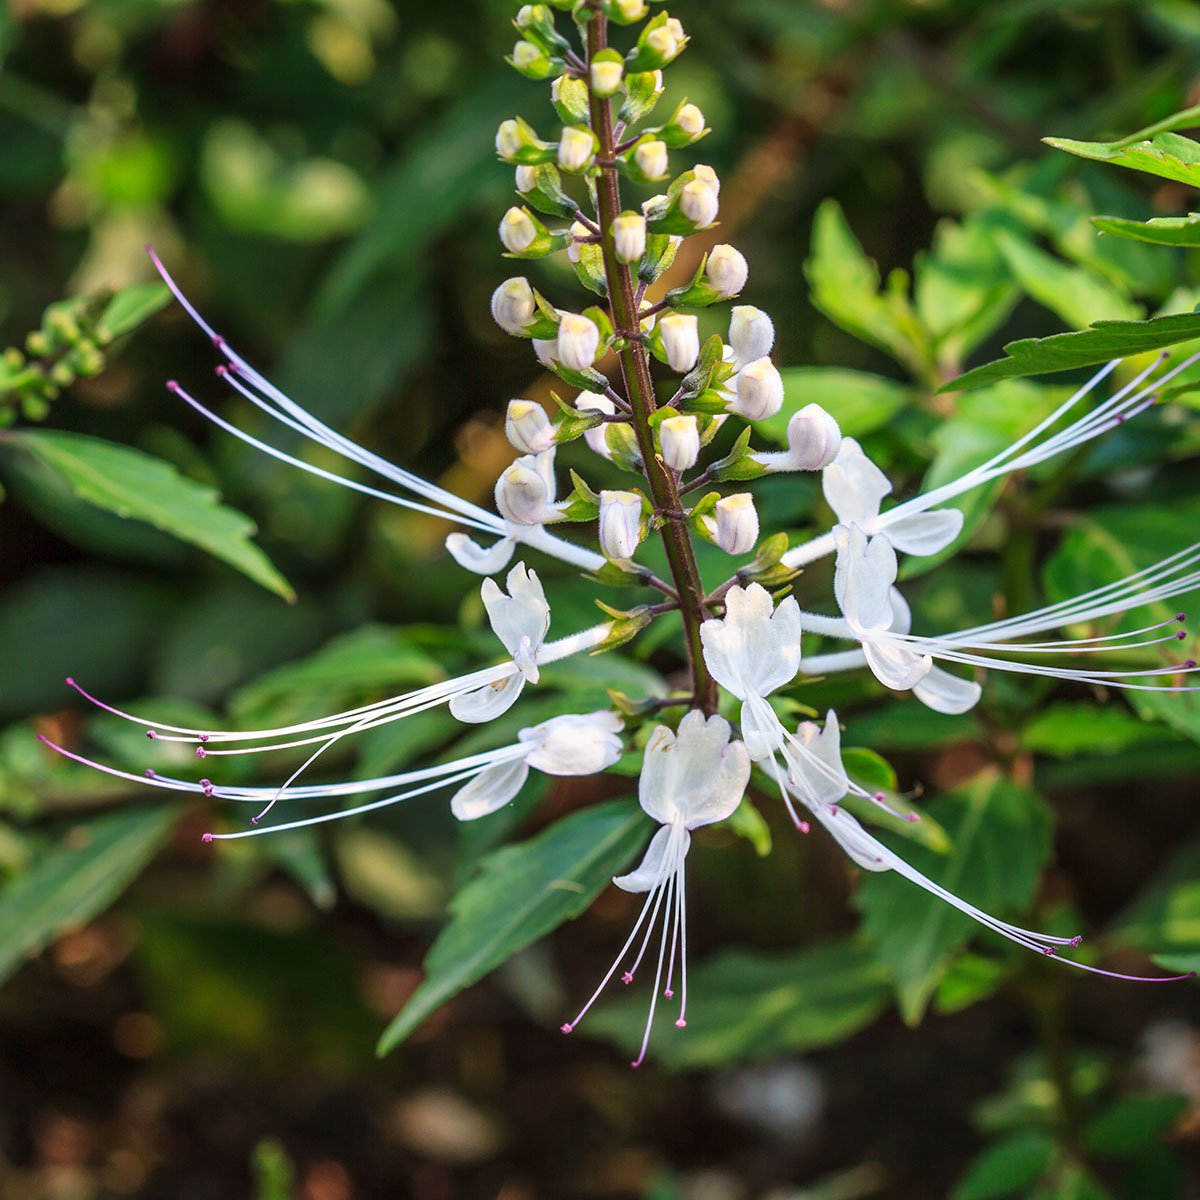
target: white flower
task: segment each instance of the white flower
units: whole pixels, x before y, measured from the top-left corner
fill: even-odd
[[[745,588],[735,586],[726,593],[724,618],[705,620],[700,629],[705,662],[716,681],[743,703],[741,714],[742,735],[751,756],[755,761],[769,756],[781,743],[783,731],[764,697],[790,682],[799,670],[801,659],[801,613],[794,596],[789,596],[775,609],[768,591],[754,582]]]
[[[728,411],[754,421],[765,420],[775,415],[782,407],[784,400],[784,385],[780,373],[768,357],[763,357],[747,364],[736,376]]]
[[[575,398],[575,408],[581,412],[597,411],[609,415],[614,415],[616,410],[613,401],[600,393],[583,391]],[[585,442],[593,452],[607,459],[611,459],[611,453],[606,440],[606,424],[601,424],[584,432]]]
[[[524,253],[538,238],[538,230],[530,215],[520,208],[514,206],[507,211],[501,221],[499,228],[500,239],[506,250],[514,254]]]
[[[525,140],[518,122],[513,119],[507,119],[501,123],[497,130],[495,141],[495,148],[499,157],[507,161],[512,161],[520,152],[525,144]]]
[[[679,205],[680,210],[696,230],[706,228],[714,223],[719,211],[718,193],[707,180],[694,179],[685,185],[680,194]]]
[[[694,139],[700,136],[706,128],[704,115],[701,109],[694,104],[689,103],[683,105],[675,115],[675,123],[685,134]]]
[[[491,309],[493,318],[504,331],[515,336],[523,334],[535,320],[537,308],[536,297],[526,277],[512,277],[498,286],[492,294]]]
[[[558,344],[556,339],[544,339],[532,338],[531,342],[537,361],[548,370],[552,370],[557,362]]]
[[[669,167],[668,147],[665,142],[655,139],[639,144],[634,151],[634,161],[637,168],[648,180],[662,179],[667,175]]]
[[[527,194],[535,189],[536,183],[535,169],[528,165],[520,164],[515,167],[514,180],[515,189],[522,194]]]
[[[657,328],[668,363],[672,370],[683,374],[691,370],[696,364],[700,350],[698,319],[695,315],[671,313],[659,318]]]
[[[636,493],[617,490],[603,490],[600,494],[599,527],[599,539],[601,548],[610,559],[624,560],[631,559],[639,546],[642,515],[642,500]]]
[[[666,465],[677,472],[688,470],[696,463],[700,450],[700,439],[697,418],[690,413],[667,418],[659,424],[658,429],[663,460]]]
[[[729,818],[739,805],[748,782],[751,766],[745,746],[730,739],[730,726],[721,716],[706,717],[696,709],[685,714],[676,733],[666,726],[655,726],[647,745],[639,785],[639,801],[644,811],[662,826],[652,839],[638,868],[613,880],[626,892],[648,894],[643,909],[626,943],[590,999],[574,1019],[561,1027],[565,1034],[573,1031],[626,959],[643,924],[650,920],[642,950],[622,976],[623,983],[632,983],[660,911],[661,945],[641,1051],[631,1065],[638,1067],[644,1058],[659,994],[671,999],[677,961],[682,999],[676,1027],[686,1026],[687,982],[687,951],[684,867],[692,830]],[[663,965],[668,969],[663,987]]]
[[[748,277],[748,265],[744,256],[733,246],[726,244],[719,244],[714,246],[708,257],[706,265],[706,276],[708,283],[719,299],[726,300],[738,295],[745,287]]]
[[[840,729],[835,712],[828,710],[824,728],[812,721],[802,722],[797,728],[795,738],[790,739],[783,752],[789,766],[789,780],[799,795],[814,813],[821,807],[833,807],[852,789],[841,758],[840,745]]]
[[[527,682],[535,684],[539,681],[538,655],[550,624],[550,609],[537,573],[526,570],[524,563],[519,563],[509,572],[506,582],[508,595],[489,577],[481,585],[481,596],[494,632],[511,655],[517,671],[476,690],[455,696],[450,701],[450,711],[458,720],[469,723],[483,723],[494,719],[509,709],[516,700]]]
[[[815,403],[810,403],[789,418],[786,434],[789,448],[785,451],[755,453],[752,457],[769,472],[811,471],[823,469],[836,457],[842,440],[838,424],[825,410]]]
[[[601,60],[592,62],[590,69],[590,77],[592,90],[598,97],[605,98],[614,95],[620,87],[624,76],[624,66],[622,62],[614,60]]]
[[[536,455],[550,450],[556,443],[556,429],[546,412],[539,404],[520,399],[514,399],[509,402],[506,414],[505,431],[509,442],[518,450],[525,454]]]
[[[748,493],[738,493],[723,498],[716,503],[713,517],[705,518],[707,527],[716,545],[727,553],[736,556],[744,555],[753,550],[758,541],[759,521],[752,494]]]
[[[566,171],[580,171],[591,165],[594,160],[596,144],[595,136],[590,128],[570,126],[564,128],[558,146],[558,164]]]
[[[769,315],[752,305],[739,305],[732,308],[730,321],[729,342],[733,352],[733,361],[739,369],[750,363],[769,356],[774,344],[774,325]]]
[[[597,354],[601,337],[599,327],[589,318],[577,313],[563,313],[559,325],[557,341],[557,356],[562,365],[573,370],[582,371],[591,367]]]
[[[452,798],[451,811],[461,821],[474,820],[494,812],[515,799],[532,768],[553,776],[588,776],[604,771],[618,760],[622,751],[622,741],[615,735],[624,727],[621,719],[612,712],[599,711],[588,714],[568,714],[552,718],[536,726],[519,730],[518,739],[521,757],[508,758],[484,769],[463,786]]]
[[[636,213],[624,213],[613,221],[612,227],[617,258],[623,263],[634,263],[645,254],[646,240],[646,221],[643,215]]]
[[[896,520],[880,520],[881,501],[892,491],[890,482],[883,473],[865,454],[855,438],[843,438],[837,456],[823,471],[822,485],[825,497],[842,525],[856,525],[869,536],[886,530],[886,537],[897,550],[918,555],[929,555],[944,549],[961,532],[963,517],[958,509],[941,509],[929,512],[918,511]]]
[[[981,697],[982,687],[978,682],[961,678],[933,664],[927,674],[913,688],[913,695],[931,710],[950,715],[960,715],[975,707]],[[911,608],[898,589],[894,587],[890,590],[893,619],[890,632],[899,635],[908,635],[912,628],[912,615]]]
[[[554,474],[554,448],[538,454],[521,456],[500,475],[495,488],[495,499],[497,510],[505,520],[521,526],[537,526],[562,519],[561,510],[555,505],[556,485]]]

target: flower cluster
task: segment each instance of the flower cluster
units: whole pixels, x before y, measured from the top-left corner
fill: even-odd
[[[1050,955],[1079,941],[1013,927],[961,900],[906,863],[842,806],[849,795],[890,810],[887,796],[854,780],[842,759],[838,717],[787,725],[772,700],[801,677],[867,668],[884,686],[944,713],[964,713],[978,702],[988,671],[1016,672],[1121,689],[1179,690],[1197,665],[1191,658],[1155,667],[1110,665],[1111,654],[1183,639],[1182,613],[1125,633],[1096,633],[1096,623],[1200,587],[1200,545],[1074,599],[957,632],[919,636],[897,584],[898,556],[941,553],[960,537],[963,516],[949,502],[983,485],[1078,448],[1141,413],[1192,359],[1135,368],[1112,362],[1010,446],[960,477],[889,507],[889,479],[817,404],[794,404],[782,451],[754,447],[755,424],[782,412],[785,382],[772,358],[776,329],[766,312],[740,303],[708,338],[713,306],[736,299],[748,283],[747,261],[733,245],[712,245],[685,282],[665,292],[661,282],[688,238],[713,226],[720,214],[721,182],[711,167],[693,162],[672,177],[672,158],[708,133],[703,112],[685,100],[659,125],[647,125],[664,91],[663,71],[689,42],[681,23],[664,12],[648,19],[645,0],[560,1],[553,7],[571,10],[580,39],[574,46],[546,5],[523,5],[510,63],[528,78],[548,81],[559,129],[548,139],[519,116],[500,123],[497,155],[513,167],[518,201],[500,221],[499,238],[508,257],[531,261],[562,254],[596,304],[560,309],[523,274],[502,281],[491,298],[493,319],[573,391],[550,411],[523,398],[510,401],[504,426],[516,458],[497,478],[493,513],[389,462],[327,426],[270,383],[203,320],[156,258],[162,277],[223,358],[218,377],[272,420],[379,482],[339,474],[279,449],[235,425],[172,381],[169,389],[220,428],[278,460],[376,498],[443,518],[457,527],[445,544],[458,565],[487,577],[508,569],[505,589],[485,578],[481,597],[504,654],[500,664],[323,718],[272,729],[220,732],[151,723],[151,739],[190,744],[200,759],[312,748],[285,782],[271,789],[90,766],[157,788],[261,805],[251,828],[207,835],[210,839],[244,838],[352,816],[453,786],[452,812],[463,821],[481,818],[515,798],[531,769],[559,776],[604,772],[628,749],[642,752],[639,802],[658,827],[640,866],[615,884],[647,897],[628,940],[591,1000],[562,1030],[573,1030],[615,973],[631,983],[658,929],[659,946],[642,1062],[658,997],[680,992],[679,1027],[687,1023],[685,866],[692,831],[732,816],[756,768],[775,790],[799,831],[820,824],[861,869],[896,872],[1018,944]],[[540,667],[573,654],[613,649],[668,612],[681,616],[691,688],[632,711],[571,714],[524,728],[512,744],[440,765],[373,779],[317,784],[297,782],[320,755],[342,739],[444,704],[463,723],[491,722],[540,681]],[[519,547],[653,592],[652,601],[550,642],[551,606],[537,574],[513,558]],[[782,533],[763,539],[752,491],[730,491],[766,474],[817,472],[834,524],[792,549]],[[576,473],[563,496],[554,458],[559,446],[578,439],[630,483],[595,491]],[[383,798],[268,827],[258,824],[276,804],[381,792]],[[809,612],[790,591],[801,568],[831,555],[835,563],[832,597],[808,596]],[[743,560],[718,586],[705,587],[695,560],[697,538]],[[646,539],[660,539],[670,573],[665,580],[636,560]],[[664,188],[630,209],[621,202],[621,185]],[[611,28],[642,23],[622,52],[609,44]],[[850,643],[848,648],[801,654],[810,639]],[[594,530],[592,546],[561,535],[569,525]],[[1126,381],[1093,402],[1110,375]],[[702,461],[719,436],[727,450]]]

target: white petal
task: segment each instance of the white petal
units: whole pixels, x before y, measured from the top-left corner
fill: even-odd
[[[731,742],[729,723],[716,714],[706,720],[699,710],[691,710],[682,718],[677,735],[666,726],[657,726],[652,733],[646,748],[639,786],[639,801],[648,815],[665,824],[680,822],[692,829],[724,819],[737,809],[749,778],[750,764],[746,748],[739,742]]]
[[[642,862],[633,872],[614,878],[613,882],[625,891],[635,893],[648,892],[676,867],[685,857],[690,845],[690,835],[685,831],[675,831],[676,845],[680,845],[678,838],[682,837],[682,851],[677,853],[671,845],[672,827],[664,825],[653,837],[647,849]],[[669,847],[673,852],[668,856]]]
[[[869,871],[880,872],[893,869],[893,854],[861,826],[857,819],[843,808],[833,809],[820,808],[814,811],[815,816],[857,865]]]
[[[890,523],[881,523],[881,529],[897,550],[914,555],[931,555],[943,549],[954,541],[961,531],[963,524],[963,513],[957,509],[942,509],[934,511],[914,514]]]
[[[524,760],[518,759],[487,768],[461,788],[451,800],[451,809],[454,816],[461,821],[474,820],[492,813],[512,801],[517,795],[528,776],[529,768]]]
[[[913,687],[914,695],[925,705],[935,711],[950,715],[957,715],[967,712],[977,704],[981,696],[982,688],[977,682],[960,678],[934,665],[923,680]]]
[[[869,668],[885,686],[898,691],[911,690],[928,674],[932,667],[932,659],[927,655],[920,654],[901,643],[885,638],[864,641],[863,648]]]
[[[890,632],[902,635],[910,633],[912,628],[912,613],[911,608],[899,589],[893,586],[890,593],[893,616]]]
[[[788,597],[774,610],[769,593],[756,582],[746,588],[734,587],[725,595],[726,611],[724,618],[704,621],[701,632],[705,661],[716,680],[740,700],[752,694],[763,697],[792,680],[798,671],[801,658],[801,620],[799,607],[794,597]]]
[[[518,672],[503,679],[497,683],[451,698],[448,708],[456,719],[465,723],[486,723],[503,714],[516,702],[525,684],[525,676]]]
[[[550,624],[550,610],[541,584],[536,572],[528,571],[522,561],[510,571],[506,581],[509,594],[505,594],[492,579],[485,580],[480,592],[493,630],[509,652],[515,656],[521,651],[523,639],[528,639],[531,653],[535,655],[544,638]]]
[[[843,437],[836,459],[823,471],[822,484],[825,497],[842,525],[856,523],[869,530],[878,516],[882,499],[892,491],[891,484],[881,470],[870,461],[854,438]]]
[[[622,743],[616,732],[624,727],[616,713],[600,711],[589,714],[567,714],[553,718],[537,726],[519,731],[519,740],[531,744],[531,751],[525,759],[531,767],[548,774],[560,776],[584,776],[604,771],[619,759],[622,751]]]
[[[888,538],[883,534],[868,539],[860,527],[838,525],[833,532],[837,553],[834,584],[835,596],[844,616],[854,632],[861,635],[890,629],[893,622],[891,594],[897,571],[896,553]]]
[[[489,547],[482,547],[469,536],[460,532],[454,532],[447,536],[445,545],[448,551],[458,564],[468,570],[481,575],[492,575],[504,569],[511,560],[516,544],[514,540],[508,537],[502,538]]]
[[[786,731],[770,706],[764,702],[758,702],[757,697],[751,697],[743,704],[740,715],[740,721],[744,744],[751,761],[762,762],[783,749],[786,741]]]
[[[823,730],[816,722],[802,722],[796,730],[796,739],[808,752],[808,756],[791,745],[784,751],[791,771],[806,799],[811,798],[823,805],[833,806],[849,792],[849,781],[842,761],[840,747],[840,730],[835,713],[829,709]]]

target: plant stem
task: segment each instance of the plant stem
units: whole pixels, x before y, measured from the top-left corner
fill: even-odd
[[[610,101],[593,95],[589,99],[592,128],[599,141],[598,161],[603,163],[597,183],[597,209],[601,233],[601,244],[614,328],[633,331],[639,328],[639,315],[630,269],[617,259],[611,224],[622,211],[617,170],[613,164],[614,138]],[[686,524],[670,518],[662,524],[661,535],[680,603],[696,704],[710,716],[717,708],[717,688],[704,660],[699,628],[706,615],[703,603],[704,593]],[[625,390],[632,412],[632,424],[644,465],[645,477],[656,509],[669,514],[682,510],[675,478],[656,455],[649,418],[657,406],[646,350],[640,343],[628,339],[620,357]],[[588,61],[607,46],[607,17],[596,11],[587,25]]]

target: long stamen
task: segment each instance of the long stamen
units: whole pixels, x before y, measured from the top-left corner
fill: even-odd
[[[664,912],[663,925],[656,968],[656,974],[651,994],[648,1014],[641,1045],[638,1055],[630,1064],[632,1069],[637,1069],[644,1060],[649,1042],[657,1003],[667,941],[666,925],[669,919],[670,899]],[[682,863],[677,860],[674,869],[668,878],[667,890],[674,894],[676,877],[682,873]],[[674,830],[672,830],[672,840],[674,840]]]

